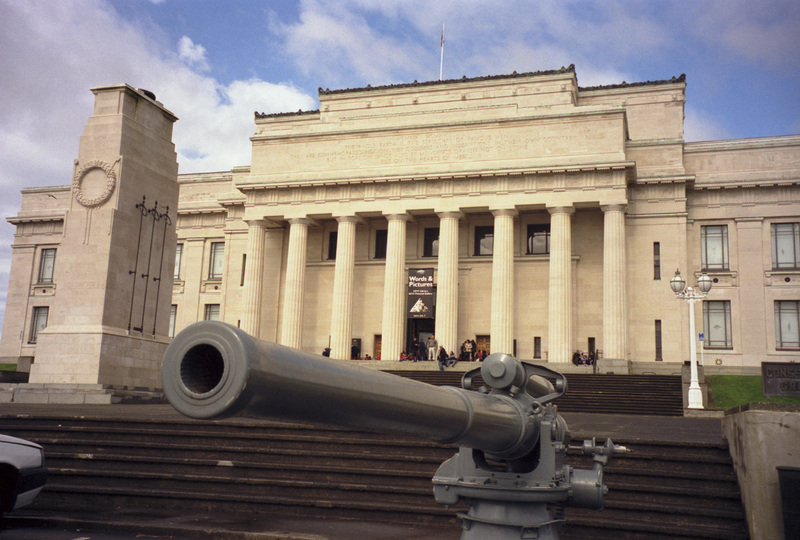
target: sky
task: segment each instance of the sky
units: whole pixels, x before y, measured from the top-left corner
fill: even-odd
[[[92,87],[124,83],[149,90],[179,118],[173,133],[181,173],[222,171],[250,163],[250,137],[254,131],[254,111],[270,113],[318,109],[318,89],[337,89],[438,80],[440,68],[442,25],[444,29],[443,79],[552,70],[574,63],[580,87],[664,79],[686,73],[685,139],[694,141],[800,134],[800,0],[113,0],[0,0],[0,217],[16,216],[24,187],[70,185],[80,136],[93,107]],[[5,309],[14,227],[0,220],[0,321]]]

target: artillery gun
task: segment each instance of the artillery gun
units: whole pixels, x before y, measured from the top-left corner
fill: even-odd
[[[464,501],[470,510],[458,514],[463,529],[462,540],[527,538],[556,539],[563,521],[562,504],[602,510],[607,489],[603,482],[603,467],[613,455],[627,451],[608,439],[601,446],[591,439],[578,448],[595,460],[592,470],[575,469],[563,462],[570,443],[569,429],[551,401],[566,392],[567,379],[561,374],[541,366],[525,363],[507,354],[490,354],[479,368],[465,373],[461,388],[438,387],[256,339],[237,328],[220,322],[205,321],[193,324],[178,334],[167,349],[162,364],[162,384],[167,399],[181,413],[194,419],[219,419],[242,413],[262,417],[334,424],[378,431],[411,434],[460,448],[454,457],[444,462],[433,477],[433,490],[436,501],[449,506]],[[478,391],[469,390],[478,371],[487,385]]]

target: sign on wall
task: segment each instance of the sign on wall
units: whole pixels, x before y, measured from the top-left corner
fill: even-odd
[[[796,363],[788,363],[762,362],[762,391],[765,396],[777,396],[800,397],[800,364]]]
[[[434,300],[435,296],[434,291],[433,268],[425,268],[423,269],[409,269],[408,276],[408,289],[407,318],[433,318],[435,309]]]

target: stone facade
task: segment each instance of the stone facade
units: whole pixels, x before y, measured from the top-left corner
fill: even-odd
[[[696,312],[698,330],[708,321],[705,362],[708,369],[746,371],[764,361],[794,361],[800,357],[797,329],[800,306],[800,253],[788,253],[786,248],[800,244],[800,136],[694,143],[683,141],[685,78],[594,88],[579,88],[573,66],[556,71],[338,91],[320,90],[320,111],[256,116],[251,164],[227,172],[179,175],[178,258],[172,294],[174,332],[206,317],[218,318],[260,337],[319,353],[329,345],[335,358],[349,358],[351,339],[360,339],[360,352],[395,360],[414,337],[435,334],[440,344],[456,352],[465,339],[475,339],[480,349],[565,365],[575,350],[598,350],[606,363],[681,363],[690,356],[687,305],[675,299],[668,282],[678,268],[691,286],[703,270],[716,281],[706,301]],[[36,350],[24,343],[33,319],[32,305],[54,299],[54,289],[42,291],[34,279],[42,246],[59,246],[64,234],[59,223],[25,218],[30,207],[56,213],[65,211],[49,195],[69,194],[61,188],[24,190],[21,213],[10,220],[18,227],[1,356],[33,356]],[[436,315],[429,319],[407,319],[405,280],[408,269],[435,269]]]

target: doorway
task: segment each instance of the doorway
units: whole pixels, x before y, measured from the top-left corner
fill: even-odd
[[[406,352],[411,352],[412,344],[415,337],[420,341],[427,343],[428,338],[434,335],[435,329],[435,319],[431,318],[414,318],[407,320],[407,331]]]

